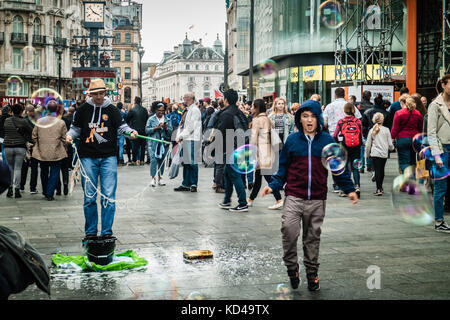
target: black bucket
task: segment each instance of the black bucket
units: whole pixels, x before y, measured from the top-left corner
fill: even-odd
[[[99,265],[106,265],[112,262],[115,248],[115,243],[118,238],[112,237],[107,239],[86,240],[86,251],[87,257],[89,261]]]

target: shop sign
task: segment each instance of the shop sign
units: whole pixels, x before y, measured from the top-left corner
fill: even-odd
[[[322,80],[322,66],[305,66],[307,67],[303,67],[303,71],[302,73],[303,77],[303,81],[307,82],[312,81],[317,81]]]
[[[297,83],[299,80],[299,76],[298,71],[299,73],[299,68],[297,67],[291,67],[290,70],[290,82],[293,83]]]

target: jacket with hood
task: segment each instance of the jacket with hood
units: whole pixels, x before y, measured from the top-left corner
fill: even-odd
[[[116,156],[117,142],[117,135],[124,134],[125,132],[130,133],[133,131],[125,122],[120,113],[119,109],[112,104],[110,99],[107,96],[101,106],[96,106],[91,98],[85,103],[80,106],[74,116],[74,120],[68,133],[73,139],[80,138],[80,143],[78,149],[78,153],[81,158],[103,158]]]
[[[442,94],[440,94],[430,105],[428,108],[427,130],[428,138],[431,149],[432,155],[439,155],[443,153],[442,144],[450,144],[450,113],[448,108],[443,100]]]
[[[306,200],[326,200],[328,188],[327,187],[328,171],[323,165],[321,159],[322,151],[325,146],[335,142],[329,133],[323,131],[323,121],[320,103],[312,100],[308,100],[301,105],[295,115],[295,123],[299,131],[289,135],[281,152],[278,171],[272,176],[272,180],[269,184],[270,188],[274,191],[282,189],[285,183],[285,196],[289,195]],[[306,110],[310,111],[315,115],[318,120],[318,129],[313,139],[303,133],[303,129],[300,120],[301,113]],[[335,176],[335,181],[345,194],[348,194],[355,191],[355,189],[349,173],[348,166],[342,174]]]

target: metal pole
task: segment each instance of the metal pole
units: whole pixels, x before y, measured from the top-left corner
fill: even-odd
[[[140,58],[140,75],[139,82],[140,90],[140,94],[141,100],[143,96],[142,93],[142,56],[141,52],[139,52]]]
[[[250,0],[250,24],[249,37],[250,41],[249,46],[249,95],[248,100],[253,101],[253,55],[254,47],[253,49],[254,43],[254,0]]]
[[[61,96],[62,95],[61,88],[61,54],[63,53],[59,52],[58,55],[58,70],[59,68],[58,73],[58,92]]]
[[[229,89],[228,80],[228,70],[229,66],[228,55],[228,24],[226,21],[225,26],[225,48],[224,67],[224,82],[225,90],[227,90]]]

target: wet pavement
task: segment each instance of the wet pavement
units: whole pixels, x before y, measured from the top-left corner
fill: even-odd
[[[68,272],[51,266],[51,256],[58,252],[67,255],[82,255],[81,239],[84,234],[84,218],[82,208],[82,190],[78,184],[72,196],[56,196],[57,201],[49,202],[42,200],[42,195],[30,195],[27,185],[22,199],[7,199],[3,194],[0,200],[0,224],[19,232],[41,253],[51,270],[51,298],[32,285],[20,294],[12,295],[9,300],[65,300],[192,299],[253,300],[380,299],[450,299],[450,234],[436,233],[431,226],[420,227],[405,223],[392,209],[390,191],[393,179],[397,174],[396,159],[391,159],[387,163],[385,185],[386,194],[381,197],[373,197],[374,185],[370,180],[370,173],[361,174],[362,198],[357,206],[352,206],[348,199],[329,192],[325,220],[322,229],[319,272],[321,291],[313,293],[308,292],[303,267],[301,271],[302,282],[298,290],[292,292],[282,259],[281,234],[281,212],[266,209],[274,201],[273,197],[257,198],[249,212],[231,213],[217,207],[223,196],[211,190],[213,169],[200,166],[198,193],[172,191],[181,181],[181,176],[174,180],[166,180],[167,186],[153,188],[146,185],[150,182],[149,165],[134,167],[119,167],[119,173],[117,197],[119,201],[113,229],[117,239],[116,253],[131,249],[148,261],[148,265],[137,269],[100,273],[87,272],[83,273]],[[183,260],[183,251],[197,249],[213,250],[214,259],[190,262]],[[371,270],[380,270],[379,290],[373,279]],[[234,192],[233,203],[238,201]]]

